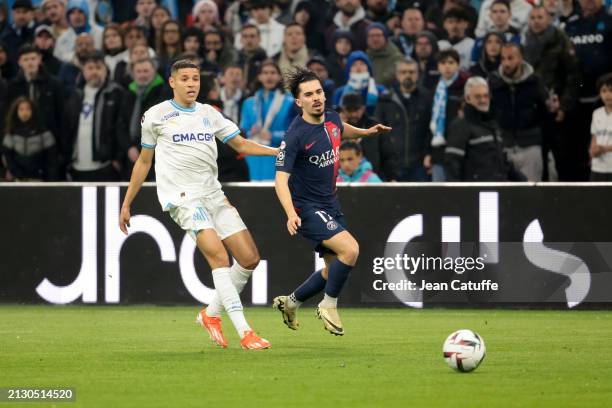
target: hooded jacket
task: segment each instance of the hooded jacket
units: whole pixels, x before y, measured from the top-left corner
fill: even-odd
[[[347,80],[350,76],[350,70],[353,64],[358,60],[363,61],[367,66],[371,78],[373,78],[373,71],[371,61],[365,52],[361,51],[353,51],[349,56],[344,70]],[[368,91],[368,87],[362,88],[361,93],[364,101],[366,101],[366,107],[369,114],[373,114],[379,96],[387,91],[384,86],[377,84],[375,86],[377,94],[375,95]],[[346,92],[350,91],[346,83],[345,85],[336,89],[333,98],[333,105],[338,108],[341,104],[342,98]]]
[[[497,73],[490,78],[492,112],[495,112],[497,121],[501,127],[505,146],[510,147],[514,146],[527,147],[542,144],[542,133],[540,127],[543,119],[547,117],[548,112],[546,107],[547,93],[539,77],[535,75],[532,66],[524,61],[522,68],[522,75],[516,79],[505,77],[501,65]]]
[[[64,62],[71,62],[74,56],[74,50],[76,38],[83,32],[88,33],[92,36],[94,43],[96,49],[102,49],[103,37],[103,28],[97,25],[91,23],[89,6],[87,0],[69,0],[69,1],[66,7],[66,17],[70,25],[70,21],[68,17],[71,11],[78,9],[82,11],[86,17],[86,25],[83,27],[74,27],[70,26],[67,30],[58,37],[56,43],[54,53],[55,57]]]
[[[361,161],[359,165],[351,175],[346,174],[340,167],[337,179],[338,182],[365,182],[369,183],[382,182],[380,178],[372,169],[372,164],[364,157]]]
[[[366,17],[365,9],[361,7],[356,10],[354,15],[348,20],[348,24],[344,25],[342,22],[342,12],[338,11],[334,16],[332,23],[325,33],[326,43],[332,45],[332,41],[334,34],[338,29],[350,31],[352,33],[354,40],[354,46],[353,50],[365,50],[367,46],[366,41],[366,31],[370,22]]]

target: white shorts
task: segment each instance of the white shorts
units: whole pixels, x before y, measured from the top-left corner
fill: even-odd
[[[195,240],[198,232],[205,229],[214,229],[221,240],[223,240],[228,237],[247,228],[235,207],[231,205],[225,196],[222,194],[212,198],[198,198],[187,201],[178,206],[172,208],[168,211],[172,219]]]

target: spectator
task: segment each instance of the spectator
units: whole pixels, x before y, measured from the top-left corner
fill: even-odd
[[[42,65],[42,56],[36,47],[26,44],[20,48],[18,60],[20,71],[18,75],[8,84],[7,93],[7,100],[12,101],[21,96],[25,96],[31,99],[38,114],[42,124],[46,129],[50,130],[57,142],[61,144],[62,132],[61,120],[64,110],[64,94],[61,82],[47,73]]]
[[[306,46],[305,35],[303,27],[297,23],[293,22],[286,26],[284,34],[283,47],[281,52],[276,58],[278,64],[282,72],[287,72],[295,66],[301,67],[305,67],[309,58],[309,52]]]
[[[0,5],[0,35],[8,24],[8,10],[7,6],[5,2],[1,2]],[[2,166],[2,163],[0,163],[0,166]]]
[[[223,113],[235,123],[240,123],[240,109],[245,97],[245,93],[243,92],[244,82],[244,75],[240,66],[235,64],[230,64],[224,68],[222,79],[223,85],[220,90],[220,98],[223,104]]]
[[[42,0],[41,6],[47,23],[51,26],[53,37],[57,38],[70,28],[69,27],[65,12],[66,2],[65,0]]]
[[[525,60],[532,65],[536,74],[540,77],[549,94],[549,109],[552,113],[547,115],[543,123],[543,149],[544,161],[549,164],[544,167],[544,180],[556,181],[559,177],[563,180],[570,178],[572,164],[580,159],[564,141],[572,137],[566,131],[564,125],[566,114],[574,109],[578,97],[580,77],[573,48],[568,38],[562,30],[552,25],[552,18],[542,6],[536,6],[530,11],[529,27],[524,36],[524,52]],[[554,154],[554,160],[548,156],[550,152]],[[571,166],[568,170],[567,165]]]
[[[38,48],[42,55],[43,65],[48,73],[57,76],[59,73],[62,63],[53,54],[55,43],[55,37],[53,36],[53,32],[50,26],[44,25],[40,25],[35,29],[34,45]]]
[[[211,31],[217,31],[221,30],[218,7],[216,2],[212,0],[200,0],[196,1],[192,11],[192,15],[194,19],[194,26],[200,29],[204,33]]]
[[[78,35],[85,33],[90,34],[93,39],[95,49],[101,49],[103,40],[103,30],[100,26],[90,24],[90,12],[87,0],[69,0],[66,10],[66,15],[70,28],[58,37],[55,49],[54,54],[58,59],[64,62],[71,62],[74,57],[76,39]]]
[[[5,26],[0,36],[0,40],[6,44],[6,50],[9,60],[14,61],[17,59],[19,50],[21,46],[32,41],[34,33],[34,28],[35,22],[33,16],[33,7],[30,0],[14,0],[12,7],[12,24]]]
[[[369,115],[373,114],[375,108],[378,100],[379,95],[385,92],[385,88],[381,85],[377,84],[373,77],[373,72],[370,60],[366,53],[362,51],[354,51],[349,55],[345,70],[345,74],[348,78],[347,84],[337,89],[334,93],[333,102],[334,107],[340,106],[342,99],[345,94],[360,93],[365,101],[366,110]]]
[[[182,52],[182,47],[180,33],[180,24],[174,20],[169,20],[162,24],[160,31],[160,38],[159,45],[156,51],[159,59],[159,73],[164,78],[168,78],[171,64],[173,63]]]
[[[573,14],[573,8],[574,0],[543,0],[541,4],[551,16],[554,26],[562,28],[566,23],[569,16]]]
[[[270,60],[261,63],[258,77],[259,85],[254,95],[245,100],[242,106],[240,128],[244,130],[248,138],[269,146],[278,147],[283,139],[284,134],[295,114],[293,110],[294,100],[290,93],[284,91],[281,72],[277,64]],[[275,180],[275,157],[263,156],[250,156],[246,158],[249,169],[250,179],[254,181]]]
[[[443,26],[448,38],[438,42],[439,49],[443,50],[453,48],[460,54],[460,68],[467,71],[471,65],[472,51],[475,42],[473,38],[468,37],[466,33],[469,21],[466,12],[459,8],[452,8],[444,14],[443,21]]]
[[[366,30],[370,22],[366,18],[366,14],[359,0],[336,0],[336,5],[338,12],[334,15],[332,24],[326,31],[326,39],[328,44],[332,44],[333,33],[338,29],[350,31],[353,36],[353,50],[365,50],[367,46],[366,41]]]
[[[353,36],[350,31],[338,30],[333,34],[332,43],[332,49],[326,59],[326,64],[329,70],[331,79],[337,84],[342,84],[346,83],[347,79],[345,72],[345,69],[348,57],[353,50]]]
[[[105,63],[109,70],[109,78],[115,78],[115,71],[118,63],[126,59],[126,52],[123,41],[123,32],[121,28],[118,24],[111,23],[106,26],[103,32],[103,51],[105,55]]]
[[[204,52],[204,35],[202,31],[198,28],[194,27],[190,27],[184,31],[181,39],[183,51],[186,53],[192,53],[197,55],[201,58],[203,58]]]
[[[250,24],[245,24],[242,28],[239,36],[242,47],[238,54],[238,64],[242,67],[245,77],[246,88],[252,90],[254,86],[261,63],[266,59],[266,53],[264,49],[260,47],[260,35],[257,26]]]
[[[487,80],[493,74],[498,71],[501,59],[501,48],[505,41],[502,34],[495,32],[489,32],[482,40],[482,47],[480,47],[480,54],[476,63],[470,69],[470,73],[475,76],[483,77]]]
[[[403,55],[395,45],[387,39],[388,31],[385,26],[380,23],[372,23],[368,26],[367,33],[367,53],[372,65],[374,78],[376,82],[387,87],[393,82],[395,75],[395,66],[396,62],[402,59]]]
[[[505,42],[513,42],[519,44],[521,41],[520,33],[516,28],[510,25],[511,15],[511,11],[510,6],[507,0],[494,0],[490,8],[490,16],[492,23],[491,32],[490,30],[487,34],[492,32],[500,34]],[[472,53],[472,61],[477,61],[481,55],[484,39],[486,36],[477,38]]]
[[[383,182],[380,178],[372,169],[372,165],[363,155],[363,150],[359,143],[348,140],[341,143],[339,150],[339,157],[340,167],[337,179],[338,182],[355,182],[374,183]]]
[[[366,2],[367,10],[366,17],[369,21],[374,22],[380,23],[388,27],[391,22],[396,16],[394,12],[390,8],[389,0],[367,0]]]
[[[303,27],[305,33],[309,33],[306,37],[306,44],[307,48],[320,54],[326,53],[327,46],[326,46],[325,41],[324,32],[318,29],[320,23],[316,20],[317,14],[315,9],[316,5],[310,1],[300,1],[297,5],[294,12],[294,21]]]
[[[591,181],[612,181],[612,72],[601,77],[597,83],[601,99],[604,105],[594,111],[591,124],[591,131],[592,137],[589,151],[591,158]]]
[[[154,47],[154,33],[152,33],[151,21],[153,12],[157,6],[157,0],[137,0],[135,8],[137,15],[136,19],[126,24],[128,26],[134,26],[139,27],[143,30],[145,38],[147,39],[149,46]]]
[[[119,85],[108,80],[108,74],[103,55],[97,52],[92,54],[84,61],[83,74],[85,81],[84,86],[78,88],[68,101],[64,122],[66,126],[65,139],[61,144],[64,156],[67,160],[70,179],[74,181],[113,181],[118,180],[121,160],[125,153],[125,143],[124,139],[128,133],[126,118],[125,93]]]
[[[396,83],[391,89],[390,94],[381,96],[375,116],[383,123],[393,128],[387,137],[392,143],[399,156],[399,176],[394,178],[399,181],[410,181],[421,182],[429,180],[424,164],[425,157],[429,151],[429,144],[431,140],[431,133],[429,126],[431,117],[432,93],[420,84],[418,63],[411,59],[405,59],[396,63]],[[386,172],[378,174],[384,174],[387,180],[395,179]]]
[[[445,38],[446,34],[445,30],[443,29],[444,21],[444,15],[452,9],[458,9],[462,11],[467,18],[468,24],[466,31],[466,35],[474,39],[474,30],[478,20],[478,12],[471,4],[470,0],[440,0],[440,1],[432,1],[425,12],[426,29],[431,31],[439,38]]]
[[[397,181],[399,174],[399,170],[398,155],[393,142],[389,136],[373,138],[362,138],[357,140],[370,164],[376,173],[381,175],[387,181]],[[344,122],[357,127],[366,128],[376,125],[378,121],[367,115],[362,96],[356,93],[354,94],[348,94],[343,98],[340,112],[340,116]]]
[[[7,51],[7,47],[4,42],[0,41],[0,77],[5,78],[3,79],[9,80],[13,79],[17,74],[18,68],[14,60],[9,59]]]
[[[154,9],[151,15],[151,27],[149,37],[149,46],[155,49],[159,49],[161,45],[163,32],[162,31],[163,26],[166,22],[171,20],[172,16],[169,10],[165,6],[158,5]],[[180,31],[178,37],[180,40]]]
[[[612,24],[612,17],[608,15],[601,0],[579,0],[579,12],[568,18],[565,30],[573,45],[577,59],[582,80],[579,87],[579,97],[570,131],[573,136],[570,150],[576,152],[581,155],[573,160],[576,165],[571,176],[571,180],[588,180],[588,147],[590,140],[589,124],[599,99],[598,91],[595,85],[597,79],[606,73],[612,72]]]
[[[440,73],[437,68],[436,56],[438,52],[437,40],[434,34],[428,31],[424,31],[416,36],[415,45],[415,58],[419,65],[420,74],[419,83],[429,90],[432,90],[436,87]]]
[[[327,100],[332,101],[335,88],[335,82],[329,78],[329,72],[326,65],[325,60],[321,56],[315,55],[309,59],[305,67],[310,70],[316,74],[322,83],[326,99]]]
[[[533,67],[524,60],[520,46],[513,43],[507,43],[502,46],[501,57],[501,64],[497,75],[491,77],[490,84],[492,99],[492,109],[501,128],[505,147],[508,153],[508,158],[515,168],[526,176],[529,181],[541,181],[543,169],[542,146],[542,132],[541,128],[542,120],[547,114],[546,103],[547,95],[541,80],[534,73]]]
[[[58,179],[58,153],[55,138],[41,123],[32,101],[25,97],[20,96],[12,104],[8,113],[5,134],[2,145],[2,153],[7,164],[8,178],[18,181],[53,181]]]
[[[250,3],[250,18],[248,22],[256,26],[259,31],[260,45],[266,52],[267,57],[271,58],[278,54],[282,48],[282,42],[285,26],[281,24],[272,17],[273,7],[274,5],[272,0],[252,0]],[[241,49],[242,45],[238,36],[235,42],[236,49]]]
[[[508,167],[503,150],[503,142],[499,126],[495,121],[490,111],[490,98],[489,87],[486,80],[481,77],[471,77],[465,84],[465,105],[463,117],[458,117],[450,124],[445,152],[445,173],[448,181],[507,181],[509,173]]]
[[[131,49],[128,50],[128,60],[119,62],[116,67],[114,81],[121,85],[127,89],[129,85],[134,79],[131,71],[131,67],[134,62],[151,57],[147,43],[143,41],[142,43],[134,45]]]
[[[439,52],[437,57],[438,63],[438,70],[440,73],[440,78],[437,84],[434,96],[430,128],[432,134],[431,145],[431,154],[426,156],[424,161],[424,165],[427,169],[431,168],[432,181],[446,181],[444,170],[444,154],[449,125],[458,114],[462,104],[463,98],[464,86],[469,74],[459,70],[460,57],[457,51],[453,49],[448,49]]]
[[[75,54],[71,61],[62,65],[58,77],[64,86],[65,94],[68,95],[73,91],[75,87],[80,85],[83,81],[82,73],[81,73],[84,61],[95,49],[93,39],[88,33],[82,33],[77,36],[75,43]]]
[[[231,45],[226,47],[226,43],[224,38],[222,32],[215,30],[211,30],[204,33],[204,48],[206,60],[210,63],[214,64],[218,67],[218,71],[222,71],[227,65],[234,63],[237,59],[237,55]]]
[[[401,23],[401,31],[393,40],[394,43],[406,57],[414,57],[414,45],[417,34],[423,31],[425,27],[425,23],[422,12],[417,8],[408,8],[403,11]]]
[[[127,143],[127,160],[124,160],[125,164],[122,170],[124,180],[129,180],[133,166],[139,155],[141,130],[141,120],[142,116],[149,108],[170,98],[170,93],[163,78],[156,71],[155,62],[149,58],[136,60],[132,65],[131,70],[133,73],[134,81],[129,84],[127,97],[127,106],[131,107],[129,114],[129,140]],[[152,176],[148,179],[153,180]]]
[[[511,18],[510,25],[512,26],[520,32],[527,26],[528,16],[532,6],[527,0],[510,0],[509,2],[511,13]],[[490,9],[492,4],[495,0],[485,0],[482,4],[480,9],[478,23],[476,30],[476,37],[482,37],[487,33],[493,30],[493,23],[491,19]]]
[[[145,32],[143,28],[138,26],[128,26],[124,31],[124,45],[127,50],[131,50],[136,44],[147,43],[147,39],[145,35]]]

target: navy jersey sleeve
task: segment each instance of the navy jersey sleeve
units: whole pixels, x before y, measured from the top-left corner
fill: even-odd
[[[299,132],[296,130],[295,121],[289,128],[285,134],[284,138],[279,147],[279,152],[276,159],[276,170],[288,173],[292,173],[296,159],[300,150],[299,137]]]

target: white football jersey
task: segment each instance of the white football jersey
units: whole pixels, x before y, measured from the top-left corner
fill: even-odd
[[[210,105],[197,103],[189,109],[180,106],[172,100],[168,100],[154,106],[145,112],[142,118],[142,136],[141,143],[143,148],[155,149],[155,166],[158,198],[164,212],[186,201],[194,198],[211,196],[221,191],[221,185],[218,180],[217,153],[216,138],[225,143],[241,133],[238,127]]]

